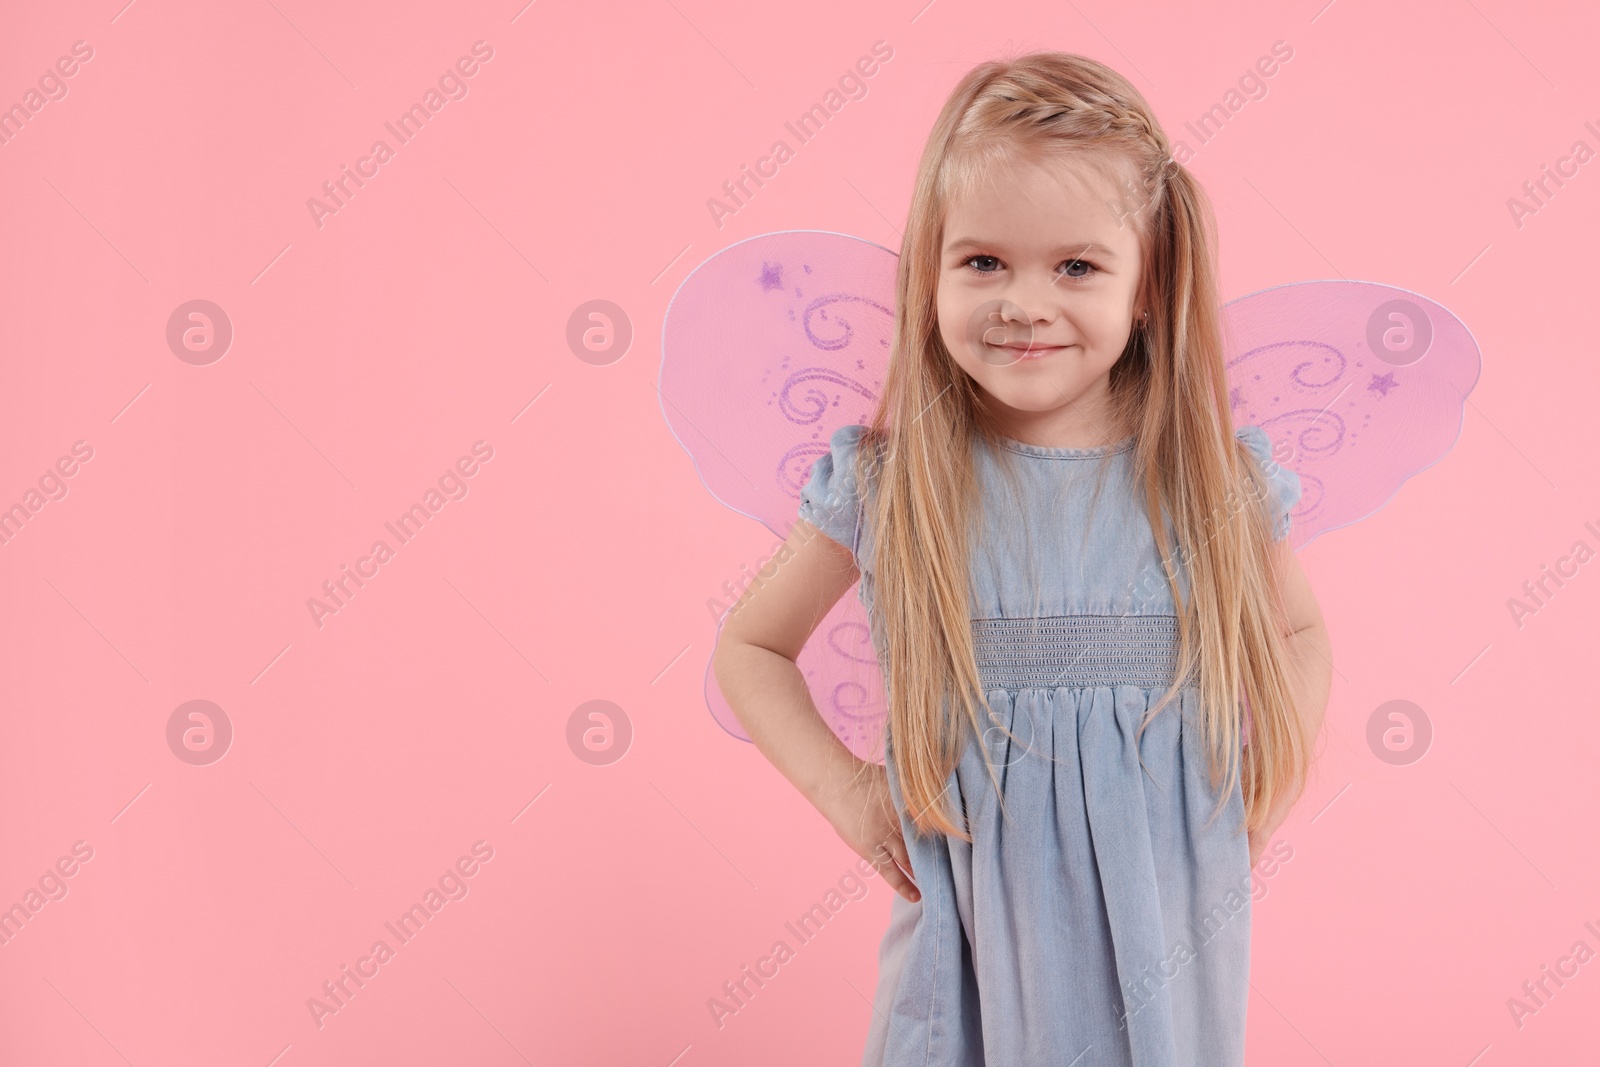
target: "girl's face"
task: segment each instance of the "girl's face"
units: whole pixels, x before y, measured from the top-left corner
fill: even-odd
[[[982,193],[952,202],[946,215],[937,294],[939,329],[945,344],[961,368],[985,390],[1007,436],[1047,447],[1094,447],[1123,440],[1132,430],[1113,424],[1109,402],[1109,371],[1123,353],[1139,310],[1133,307],[1141,270],[1141,250],[1132,215],[1126,214],[1115,183],[1086,167],[1018,162],[1014,167],[998,168]]]

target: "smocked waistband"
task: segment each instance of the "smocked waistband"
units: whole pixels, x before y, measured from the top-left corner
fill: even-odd
[[[1178,619],[1169,615],[1071,615],[1036,618],[973,619],[972,628],[978,672],[985,688],[1026,688],[1089,687],[1126,685],[1162,689],[1173,684],[1178,662]],[[1198,684],[1197,669],[1190,673],[1185,685]]]

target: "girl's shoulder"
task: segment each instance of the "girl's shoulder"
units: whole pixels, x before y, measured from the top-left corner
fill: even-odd
[[[800,496],[799,517],[809,522],[827,536],[857,553],[860,545],[861,502],[862,494],[860,484],[861,464],[859,459],[864,440],[868,438],[864,424],[845,424],[833,431],[827,450],[816,457]]]
[[[1288,535],[1291,525],[1290,513],[1302,497],[1303,486],[1296,472],[1280,463],[1273,456],[1271,442],[1264,429],[1257,425],[1243,425],[1236,428],[1236,438],[1244,444],[1262,472],[1274,496],[1272,516],[1274,526],[1273,539],[1281,540]]]

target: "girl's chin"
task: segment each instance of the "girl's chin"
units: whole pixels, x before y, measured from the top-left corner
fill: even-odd
[[[1032,397],[998,397],[1000,410],[1014,415],[1025,416],[1041,415],[1068,409],[1073,405],[1062,402],[1060,394],[1052,394],[1050,398]]]

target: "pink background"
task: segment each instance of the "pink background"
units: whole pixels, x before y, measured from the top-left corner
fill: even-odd
[[[1581,540],[1600,547],[1600,480],[1594,461],[1596,163],[1518,225],[1506,203],[1580,141],[1600,149],[1595,11],[1577,3],[1143,5],[831,3],[775,8],[714,2],[377,4],[105,2],[19,6],[0,35],[0,105],[19,100],[80,39],[94,54],[0,151],[3,240],[0,508],[17,504],[80,439],[94,454],[0,551],[3,621],[0,907],[19,901],[80,840],[94,853],[0,950],[0,1062],[8,1064],[851,1064],[859,1057],[891,893],[877,878],[720,1028],[706,1005],[846,875],[857,858],[760,754],[714,725],[701,690],[715,627],[705,603],[773,550],[769,532],[713,500],[664,422],[655,390],[663,310],[686,273],[726,244],[775,229],[833,229],[897,248],[918,151],[943,97],[966,68],[1003,51],[1053,47],[1095,55],[1132,77],[1175,139],[1281,39],[1292,57],[1190,163],[1217,202],[1227,296],[1320,277],[1383,281],[1439,300],[1469,324],[1485,358],[1457,446],[1372,518],[1321,537],[1301,553],[1331,628],[1338,667],[1318,776],[1280,835],[1294,850],[1255,907],[1248,1044],[1252,1063],[1566,1064],[1595,1058],[1600,962],[1590,962],[1519,1028],[1506,1001],[1600,927],[1600,704],[1592,680],[1600,574],[1591,562],[1519,629],[1506,603]],[[706,205],[880,39],[894,54],[811,143],[719,228]],[[306,605],[480,439],[494,449],[453,500],[320,629]],[[320,229],[305,206],[444,73],[480,39],[494,57]],[[494,850],[453,900],[319,1028],[305,1002],[371,947],[477,841]],[[1371,712],[1393,698],[1415,701],[1435,729],[1426,758],[1401,767],[1378,760],[1365,739]],[[176,358],[164,335],[174,309],[195,298],[219,304],[235,330],[226,356],[203,367]],[[165,735],[174,708],[196,698],[219,704],[235,730],[225,757],[202,767],[177,759]],[[596,298],[619,304],[634,328],[627,353],[605,366],[578,359],[565,339],[573,310]],[[594,698],[618,704],[633,731],[624,759],[591,766],[568,744],[569,717]]]

